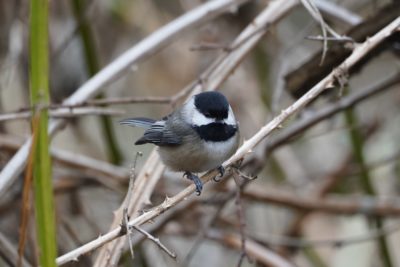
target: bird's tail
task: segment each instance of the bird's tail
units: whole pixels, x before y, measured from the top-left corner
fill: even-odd
[[[156,121],[156,120],[148,118],[145,118],[140,117],[136,118],[129,118],[121,120],[119,123],[123,125],[126,125],[134,127],[139,127],[147,129],[151,127],[151,125],[155,123]]]

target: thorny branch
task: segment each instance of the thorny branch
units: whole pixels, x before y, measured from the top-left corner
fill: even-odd
[[[232,43],[230,47],[234,47],[234,50],[225,51],[211,64],[209,68],[205,70],[198,80],[193,82],[179,93],[174,96],[173,103],[178,99],[203,90],[215,90],[231,75],[233,71],[243,59],[248,52],[260,41],[266,31],[261,29],[265,29],[266,25],[271,24],[277,21],[298,3],[294,0],[288,1],[274,1],[263,10],[240,34]],[[162,166],[154,150],[149,158],[138,177],[137,196],[136,200],[131,203],[131,208],[129,213],[133,219],[137,214],[138,210],[149,197],[153,189],[149,186],[154,186],[154,184],[161,176],[162,171],[150,175],[153,183],[148,183],[148,179],[149,173],[153,172],[154,164]],[[122,241],[116,240],[101,249],[99,255],[96,259],[96,267],[106,266],[108,264],[115,264],[119,260],[120,252],[119,248],[122,244]],[[119,214],[116,214],[111,229],[116,228],[115,221],[119,222]],[[143,197],[139,196],[143,193]]]
[[[223,164],[224,167],[228,167],[232,164],[243,158],[250,153],[255,146],[275,129],[277,128],[293,114],[299,111],[326,89],[331,87],[335,78],[334,70],[316,85],[311,90],[276,117],[269,123],[262,128],[251,138],[245,142],[232,157]],[[356,47],[352,53],[338,68],[349,69],[360,60],[372,49],[399,28],[400,24],[400,18],[398,18],[384,28],[365,42]],[[195,192],[195,186],[191,185],[170,199],[168,197],[164,202],[138,217],[130,221],[128,226],[136,225],[140,225],[148,221],[153,219],[182,201]],[[118,237],[120,232],[120,227],[117,228],[98,238],[58,258],[56,263],[60,265],[72,260],[76,260],[79,256],[92,250]],[[212,170],[200,177],[205,184],[218,174],[217,170]]]

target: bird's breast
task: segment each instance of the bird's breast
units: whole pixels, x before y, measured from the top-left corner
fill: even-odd
[[[230,138],[224,141],[208,141],[198,138],[194,139],[190,138],[186,139],[183,144],[175,147],[159,147],[159,153],[164,163],[171,169],[177,171],[188,171],[197,173],[210,170],[219,166],[235,152],[238,146],[240,137],[237,131]]]

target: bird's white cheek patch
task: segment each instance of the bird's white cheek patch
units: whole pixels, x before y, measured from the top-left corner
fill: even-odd
[[[211,123],[215,122],[215,120],[211,118],[208,118],[205,116],[200,112],[196,109],[194,109],[192,120],[192,125],[200,126],[205,125],[207,125]]]
[[[233,111],[231,107],[229,107],[229,111],[228,116],[225,120],[224,118],[224,122],[229,125],[236,125],[236,121],[235,117],[233,113]]]

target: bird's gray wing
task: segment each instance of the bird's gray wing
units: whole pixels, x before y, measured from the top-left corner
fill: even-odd
[[[154,123],[147,129],[142,137],[134,143],[137,145],[149,143],[152,143],[159,146],[173,146],[181,144],[182,142],[181,138],[172,131],[166,127],[165,121],[163,119],[162,121],[158,121]]]
[[[148,118],[138,117],[136,118],[131,118],[125,119],[120,121],[120,124],[135,127],[139,127],[147,129],[151,127],[156,121],[156,120]]]

